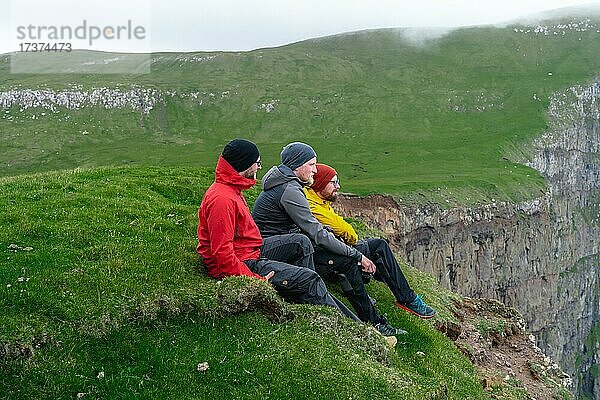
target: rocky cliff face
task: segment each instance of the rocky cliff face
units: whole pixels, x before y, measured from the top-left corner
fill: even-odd
[[[600,325],[600,81],[588,87],[573,87],[552,97],[549,112],[553,128],[535,142],[533,156],[528,163],[548,178],[549,189],[542,197],[520,204],[494,203],[472,208],[442,209],[436,206],[413,208],[402,206],[389,197],[373,196],[366,198],[344,197],[337,205],[343,215],[357,217],[386,233],[402,256],[415,266],[436,276],[442,285],[466,296],[495,298],[519,310],[525,317],[529,330],[534,333],[541,348],[560,363],[563,369],[572,375],[576,386],[574,390],[600,399],[600,381],[597,376],[598,348],[597,335],[592,335],[593,328]]]

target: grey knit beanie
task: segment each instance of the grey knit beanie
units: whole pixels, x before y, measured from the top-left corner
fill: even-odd
[[[284,147],[280,155],[282,164],[285,165],[291,169],[294,170],[308,161],[313,158],[317,156],[316,153],[312,147],[304,143],[298,142],[292,142]]]

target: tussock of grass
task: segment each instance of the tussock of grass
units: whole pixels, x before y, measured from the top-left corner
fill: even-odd
[[[369,291],[379,300],[378,306],[394,324],[409,331],[393,351],[372,327],[351,322],[331,308],[286,304],[266,282],[243,277],[231,277],[218,282],[206,276],[195,252],[197,209],[202,195],[212,180],[212,171],[203,169],[141,168],[103,168],[5,178],[0,180],[0,256],[3,264],[0,270],[0,398],[73,398],[79,395],[91,398],[311,398],[480,398],[484,395],[471,363],[432,325],[395,308],[391,294],[381,283],[369,283]],[[406,266],[406,271],[413,284],[438,311],[442,319],[451,314],[450,295],[439,290],[432,279]],[[197,365],[206,361],[210,367],[204,372],[197,371]],[[258,191],[254,190],[247,196],[252,200]]]
[[[237,278],[227,278],[220,282],[218,293],[218,306],[215,312],[220,315],[236,314],[247,311],[260,310],[269,319],[273,321],[281,321],[292,316],[282,300],[277,294],[266,282],[246,277],[241,277]]]

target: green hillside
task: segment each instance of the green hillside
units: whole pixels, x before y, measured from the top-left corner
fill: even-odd
[[[600,70],[600,17],[549,21],[542,30],[524,26],[464,28],[437,39],[416,42],[406,39],[411,30],[366,31],[301,42],[277,48],[238,53],[152,54],[150,74],[96,74],[99,64],[72,64],[81,73],[34,75],[10,73],[10,57],[0,56],[0,370],[0,399],[145,398],[207,398],[446,399],[527,398],[520,382],[486,381],[486,392],[470,361],[429,322],[395,309],[390,291],[375,281],[368,288],[392,324],[409,331],[392,351],[375,330],[346,320],[332,310],[284,303],[267,283],[245,278],[228,278],[219,283],[207,277],[195,252],[197,207],[213,176],[213,168],[223,144],[237,136],[257,141],[266,167],[277,163],[281,146],[298,139],[314,145],[320,161],[332,164],[339,170],[344,190],[362,194],[384,191],[408,201],[472,204],[492,198],[518,200],[535,196],[546,189],[542,176],[522,164],[532,139],[547,128],[548,98],[558,90],[596,78]],[[411,285],[439,312],[436,321],[452,321],[455,296],[437,287],[433,278],[403,265]],[[117,62],[122,55],[95,53],[98,61]],[[251,204],[259,192],[255,188],[246,194]],[[72,53],[76,59],[91,54]]]
[[[353,323],[329,309],[283,303],[268,283],[248,278],[230,278],[218,283],[206,276],[194,251],[197,207],[201,197],[213,178],[210,169],[122,167],[0,178],[0,256],[3,261],[0,276],[0,399],[142,398],[147,399],[317,398],[350,399],[390,398],[399,399],[478,399],[487,398],[468,359],[430,323],[394,308],[391,292],[378,283],[369,283],[369,289],[394,324],[410,331],[391,351],[379,333],[365,325]],[[451,318],[451,295],[436,286],[432,278],[403,265],[413,285],[439,310],[438,320]],[[209,369],[200,373],[198,365],[207,361]]]
[[[291,140],[303,140],[315,146],[320,161],[333,164],[340,172],[344,190],[362,194],[381,191],[395,194],[407,201],[424,197],[439,202],[474,203],[492,198],[517,200],[538,195],[545,185],[537,172],[518,163],[525,157],[530,140],[547,128],[546,112],[552,92],[597,78],[600,68],[600,18],[576,18],[543,22],[544,29],[517,25],[504,28],[480,27],[458,29],[440,38],[416,43],[405,38],[414,31],[396,30],[367,31],[301,42],[277,48],[238,53],[153,54],[150,75],[117,75],[85,74],[47,75],[10,74],[8,55],[0,59],[0,129],[0,174],[7,176],[46,170],[111,165],[213,166],[221,146],[234,137],[250,138],[258,143],[267,166],[277,163],[280,148]],[[61,98],[84,99],[71,110]],[[130,101],[114,108],[114,97]],[[111,60],[111,56],[98,54],[99,59]],[[38,97],[43,100],[31,103],[29,99]],[[90,72],[95,66],[82,66]]]

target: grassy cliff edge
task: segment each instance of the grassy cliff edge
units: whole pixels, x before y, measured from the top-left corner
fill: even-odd
[[[0,398],[285,398],[385,398],[420,398],[483,399],[506,390],[506,381],[483,385],[471,361],[430,322],[422,321],[395,308],[389,290],[374,282],[369,289],[378,300],[378,306],[394,324],[410,332],[390,351],[381,336],[368,326],[351,323],[330,309],[283,303],[267,283],[245,278],[230,278],[218,283],[204,275],[195,251],[196,211],[202,195],[212,181],[212,170],[191,168],[115,167],[7,177],[0,180],[1,223],[0,242],[0,302],[2,321],[0,325]],[[439,311],[438,324],[456,326],[458,296],[441,290],[430,277],[404,265],[411,284]],[[522,398],[522,388],[506,398]],[[248,193],[249,200],[256,197],[256,188]]]

